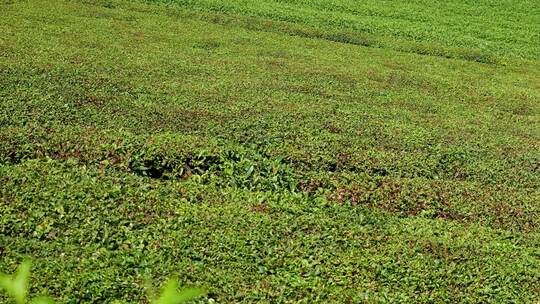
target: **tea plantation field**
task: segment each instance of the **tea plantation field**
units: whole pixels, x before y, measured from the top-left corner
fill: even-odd
[[[31,295],[48,295],[60,303],[146,303],[147,281],[159,284],[176,275],[181,286],[203,287],[207,294],[196,301],[203,303],[370,303],[393,302],[430,303],[538,303],[540,295],[540,2],[523,0],[376,1],[330,0],[192,0],[148,1],[100,0],[0,0],[0,273],[12,273],[23,260],[32,259]],[[1,290],[0,303],[10,303]]]

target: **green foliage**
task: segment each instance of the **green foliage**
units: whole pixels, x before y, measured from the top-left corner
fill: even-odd
[[[299,1],[267,0],[233,0],[226,3],[214,0],[144,0],[153,3],[166,3],[209,14],[212,21],[219,24],[232,24],[246,28],[284,33],[351,44],[391,49],[418,54],[460,59],[486,63],[504,62],[503,58],[518,56],[538,59],[540,43],[538,35],[533,35],[536,20],[533,12],[537,12],[540,8],[535,1],[514,1],[494,4],[493,2],[484,0],[472,3],[465,1],[451,1],[443,3],[434,10],[431,1],[389,1],[382,5],[376,0],[363,1],[345,0],[330,1],[326,0]],[[491,22],[490,18],[504,18],[507,22],[503,24]]]
[[[201,289],[196,289],[194,288],[190,289],[186,289],[179,292],[178,289],[178,284],[176,279],[171,279],[166,283],[161,292],[158,298],[150,302],[156,304],[176,304],[183,303],[190,300],[194,299],[204,294],[204,291]]]
[[[8,275],[0,273],[0,287],[6,291],[15,301],[15,303],[20,304],[30,303],[35,304],[50,304],[54,303],[50,298],[46,297],[37,297],[30,300],[27,298],[28,290],[28,283],[30,275],[30,267],[31,265],[29,261],[24,261],[18,268],[16,274],[12,277]]]
[[[33,259],[31,294],[48,294],[60,303],[88,303],[160,301],[159,292],[145,295],[145,281],[160,282],[179,274],[163,291],[163,299],[177,295],[178,286],[210,287],[200,302],[425,302],[534,302],[539,298],[540,249],[540,67],[536,1],[448,1],[434,5],[429,1],[370,1],[337,0],[125,1],[109,0],[55,1],[12,1],[0,3],[0,125],[0,271],[12,274],[21,260]]]
[[[30,262],[26,261],[19,266],[14,277],[3,274],[0,273],[0,286],[14,299],[17,304],[33,303],[34,304],[51,304],[55,302],[51,299],[46,297],[38,297],[31,300],[27,300],[28,288],[28,283],[30,275]],[[172,278],[166,283],[158,296],[149,302],[156,304],[177,304],[186,302],[194,299],[204,294],[204,290],[195,288],[178,291],[178,284],[176,279]]]
[[[17,304],[22,304],[26,303],[26,299],[28,284],[28,279],[30,271],[30,262],[25,262],[20,265],[14,277],[9,276],[4,274],[0,274],[0,286],[5,289],[8,294],[14,298]]]

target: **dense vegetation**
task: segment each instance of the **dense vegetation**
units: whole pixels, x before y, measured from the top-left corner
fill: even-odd
[[[46,294],[60,302],[145,301],[145,281],[161,282],[176,274],[181,285],[204,287],[208,292],[201,302],[370,302],[393,301],[430,302],[532,302],[540,298],[540,43],[539,1],[447,1],[436,6],[429,1],[275,0],[67,1],[9,1],[0,2],[0,272],[12,273],[25,258],[33,259],[30,294]]]

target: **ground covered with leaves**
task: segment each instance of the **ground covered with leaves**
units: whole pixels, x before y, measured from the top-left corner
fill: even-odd
[[[537,1],[449,1],[433,6],[430,1],[367,1],[187,0],[132,2],[112,0],[60,1],[0,1],[0,272],[12,273],[25,258],[32,258],[31,294],[49,294],[59,302],[145,302],[145,281],[162,282],[176,274],[181,285],[204,287],[209,293],[199,301],[236,302],[531,302],[540,299],[540,38],[537,19],[540,7]]]

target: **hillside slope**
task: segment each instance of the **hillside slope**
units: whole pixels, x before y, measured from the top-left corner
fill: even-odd
[[[32,293],[47,293],[61,302],[143,301],[146,278],[158,282],[176,274],[183,285],[205,286],[209,293],[201,302],[305,302],[533,302],[540,297],[540,61],[537,1],[476,2],[452,0],[435,9],[425,1],[328,1],[179,1],[174,2],[56,1],[6,1],[0,5],[0,272],[12,272],[25,257],[33,260]]]

